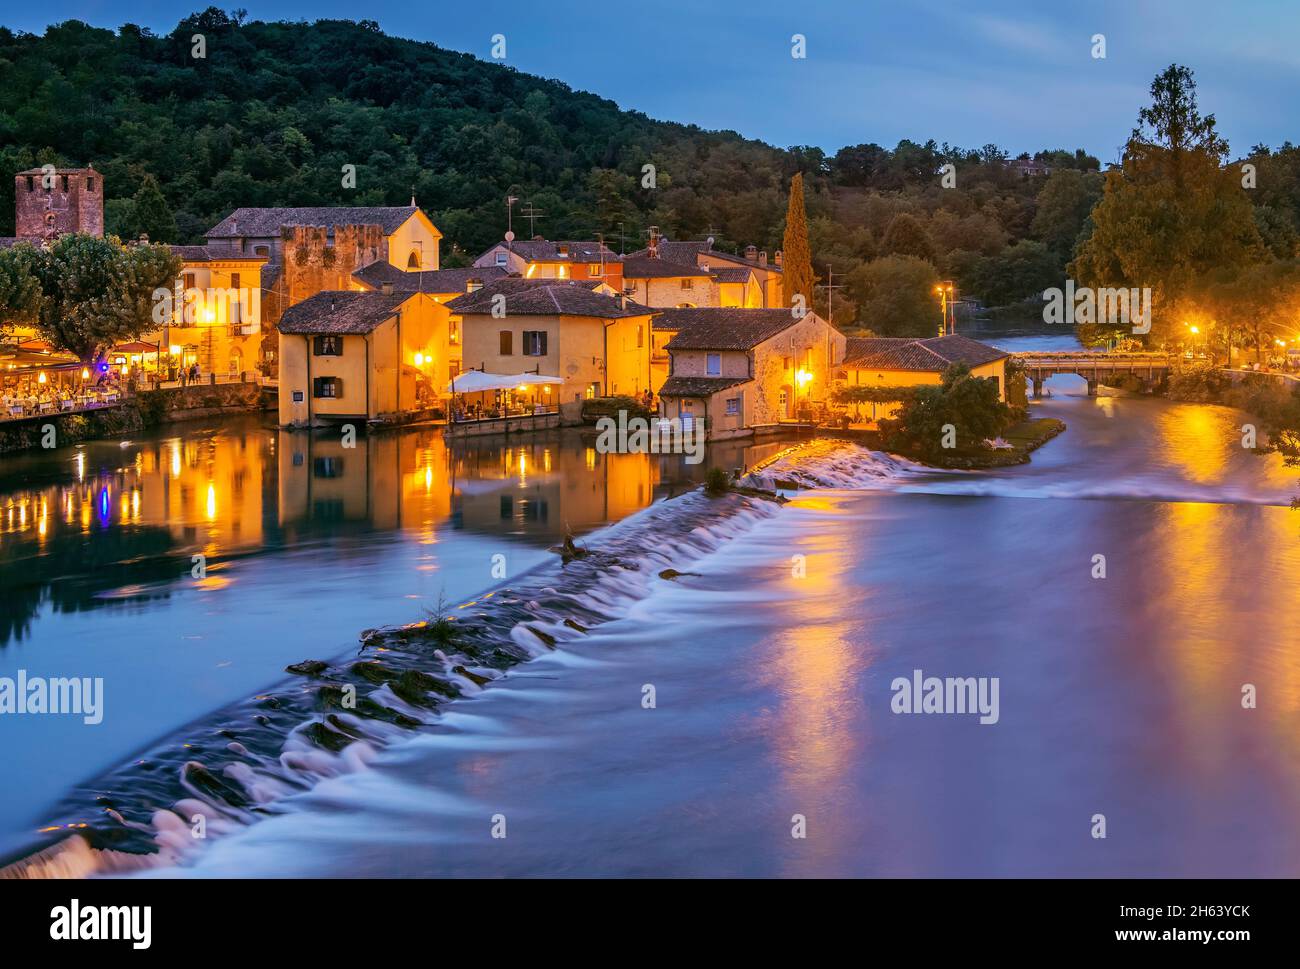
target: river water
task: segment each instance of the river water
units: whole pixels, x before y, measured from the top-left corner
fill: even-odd
[[[1240,448],[1242,414],[1223,408],[1084,394],[1083,381],[1061,377],[1035,411],[1070,425],[1025,467],[975,474],[916,473],[864,455],[865,473],[820,473],[832,486],[798,492],[785,507],[697,537],[697,554],[667,528],[654,553],[687,573],[615,602],[609,620],[442,709],[434,726],[275,804],[270,817],[205,843],[163,874],[230,875],[740,874],[745,875],[1296,875],[1300,865],[1300,654],[1296,653],[1300,516],[1287,508],[1297,474]],[[593,457],[580,442],[529,443],[522,477],[517,449],[448,454],[435,432],[416,432],[337,493],[329,475],[355,474],[353,455],[310,452],[297,464],[297,436],[230,427],[122,448],[121,472],[104,456],[88,457],[113,522],[99,522],[100,504],[51,507],[39,540],[10,528],[0,544],[7,630],[0,675],[77,662],[121,704],[98,730],[41,717],[1,724],[7,774],[24,788],[4,809],[4,829],[20,837],[64,788],[205,709],[265,686],[285,662],[340,654],[364,627],[413,619],[442,592],[453,599],[488,587],[491,555],[506,552],[511,575],[542,563],[566,523],[577,532],[630,516],[687,479],[661,460]],[[893,682],[923,676],[997,678],[997,723],[973,715],[892,713]],[[78,487],[43,457],[7,474],[22,474],[27,495]],[[212,547],[207,580],[177,579],[196,550]],[[130,467],[145,484],[138,527],[131,524]],[[136,529],[140,542],[106,546],[99,539]],[[548,490],[519,506],[535,472]],[[738,466],[756,455],[726,454],[718,462]]]

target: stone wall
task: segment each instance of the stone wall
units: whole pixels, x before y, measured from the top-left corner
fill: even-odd
[[[0,453],[39,448],[47,438],[47,427],[54,426],[54,447],[62,447],[88,440],[124,438],[164,423],[264,409],[262,388],[256,383],[233,383],[144,391],[115,406],[73,414],[54,414],[0,423]]]

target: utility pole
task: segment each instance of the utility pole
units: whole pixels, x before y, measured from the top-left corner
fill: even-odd
[[[845,287],[833,284],[833,279],[834,275],[832,266],[828,263],[827,270],[827,282],[820,287],[827,291],[828,307],[828,316],[827,323],[833,326],[833,305],[834,291]]]

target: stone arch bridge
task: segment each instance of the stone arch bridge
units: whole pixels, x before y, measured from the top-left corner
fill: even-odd
[[[1106,378],[1121,375],[1137,376],[1147,388],[1167,375],[1175,360],[1170,354],[1155,352],[1106,352],[1082,351],[1022,352],[1013,354],[1023,365],[1028,379],[1032,384],[1034,398],[1041,398],[1043,382],[1049,377],[1060,374],[1074,374],[1086,379],[1089,396],[1095,396],[1099,384],[1108,382]]]

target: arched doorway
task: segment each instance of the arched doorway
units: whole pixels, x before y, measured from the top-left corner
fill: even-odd
[[[412,250],[408,258],[407,267],[408,270],[412,269],[417,270],[421,269],[420,262],[420,258],[417,250]]]
[[[779,394],[779,412],[781,420],[790,420],[793,415],[793,389],[791,385],[787,384],[780,387]]]

